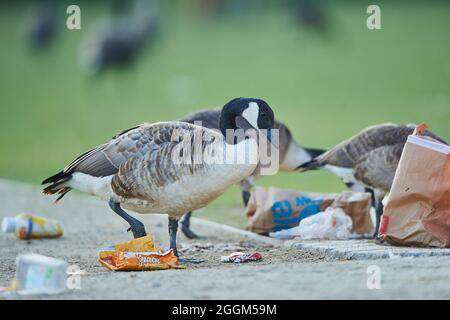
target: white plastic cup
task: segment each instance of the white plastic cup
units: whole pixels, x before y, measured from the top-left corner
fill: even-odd
[[[67,288],[66,284],[67,282],[67,263],[61,260],[37,254],[24,254],[17,257],[16,262],[17,268],[16,272],[17,290],[18,294],[56,294],[64,292]]]

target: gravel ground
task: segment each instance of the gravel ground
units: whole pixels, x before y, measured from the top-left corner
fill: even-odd
[[[69,195],[58,204],[53,204],[51,198],[41,195],[38,188],[16,183],[0,182],[0,197],[2,203],[0,218],[26,212],[58,219],[64,223],[66,232],[61,239],[34,240],[29,242],[16,240],[13,234],[1,234],[0,239],[0,286],[9,284],[15,274],[15,257],[21,253],[33,252],[62,259],[83,269],[87,274],[81,278],[81,289],[50,297],[58,299],[255,299],[358,299],[362,298],[389,299],[414,298],[450,298],[450,278],[448,272],[450,265],[450,257],[405,258],[362,261],[340,261],[318,254],[298,249],[287,249],[198,221],[193,221],[193,229],[206,238],[197,240],[188,240],[180,232],[179,241],[180,250],[185,257],[203,260],[200,264],[188,264],[187,269],[146,272],[111,272],[97,262],[97,253],[101,248],[131,239],[131,234],[126,232],[127,224],[110,210],[106,204],[89,197]],[[164,248],[168,247],[167,218],[163,215],[138,216],[144,223],[148,232],[153,236],[157,245]],[[237,250],[249,252],[257,250],[262,254],[264,260],[240,265],[220,263],[220,257]],[[381,273],[381,290],[369,290],[366,285],[368,277],[367,268],[372,265],[379,266]],[[34,296],[28,298],[48,298],[44,296]]]

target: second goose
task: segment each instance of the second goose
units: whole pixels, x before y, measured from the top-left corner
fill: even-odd
[[[300,145],[293,137],[288,127],[283,123],[275,120],[274,125],[274,129],[279,129],[279,170],[290,172],[295,171],[298,166],[311,160],[325,151],[321,149],[306,148]],[[188,115],[180,120],[181,121],[200,125],[207,128],[218,130],[220,130],[219,123],[221,112],[221,108],[212,108],[199,111]],[[259,177],[258,172],[254,172],[253,174],[239,182],[242,190],[242,195],[245,206],[250,198],[250,191],[254,184],[254,180]],[[188,212],[181,220],[181,230],[187,238],[197,238],[199,237],[190,229],[190,221],[192,212]]]
[[[335,174],[343,180],[349,187],[350,184],[363,189],[367,189],[372,193],[374,205],[376,212],[376,221],[375,236],[377,235],[379,227],[380,218],[383,211],[383,206],[381,201],[386,193],[390,190],[403,148],[409,135],[413,133],[415,126],[411,125],[403,125],[388,123],[368,127],[352,137],[342,142],[311,161],[299,166],[300,171],[319,169],[325,169]],[[447,143],[427,130],[424,135],[432,137],[444,143]]]

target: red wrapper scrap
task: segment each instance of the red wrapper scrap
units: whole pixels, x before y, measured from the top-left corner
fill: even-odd
[[[250,254],[241,252],[235,252],[227,256],[222,256],[221,258],[221,262],[245,263],[247,262],[254,261],[258,261],[262,259],[262,255],[258,252],[254,252]]]

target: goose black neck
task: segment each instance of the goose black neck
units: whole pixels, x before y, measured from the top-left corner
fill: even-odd
[[[243,113],[244,107],[243,103],[237,103],[244,98],[235,98],[224,105],[221,112],[219,120],[219,127],[221,131],[224,136],[226,135],[226,130],[231,129],[235,130],[237,127],[235,121],[235,117]]]

